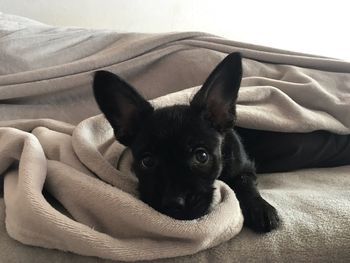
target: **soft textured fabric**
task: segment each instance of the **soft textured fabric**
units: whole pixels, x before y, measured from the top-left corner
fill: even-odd
[[[91,86],[93,70],[106,69],[118,74],[128,80],[147,98],[153,98],[190,87],[201,85],[212,69],[230,52],[239,51],[243,56],[243,78],[239,102],[238,124],[247,128],[254,128],[268,130],[305,132],[319,129],[323,129],[343,134],[350,133],[350,115],[345,113],[349,110],[350,63],[327,58],[323,58],[267,48],[231,41],[202,33],[142,34],[121,34],[113,31],[72,28],[57,28],[7,16],[1,14],[0,43],[0,101],[0,120],[43,118],[49,118],[76,124],[86,118],[100,113],[93,98]]]
[[[230,52],[239,51],[243,54],[244,77],[238,100],[237,123],[242,127],[280,131],[305,132],[321,129],[347,135],[350,130],[350,63],[337,60],[290,52],[236,42],[201,33],[143,34],[121,34],[112,31],[71,28],[56,28],[21,18],[0,14],[0,131],[0,173],[5,179],[4,194],[7,233],[12,237],[26,244],[71,251],[81,254],[121,260],[134,260],[160,258],[191,254],[229,239],[239,232],[242,222],[237,201],[232,191],[223,183],[217,183],[217,202],[210,214],[197,222],[178,222],[156,212],[138,200],[135,194],[136,179],[129,172],[130,157],[113,138],[110,128],[102,116],[89,118],[100,113],[92,96],[92,72],[98,69],[106,69],[117,73],[129,81],[149,99],[177,91],[158,100],[156,104],[187,103],[197,88],[190,87],[201,85],[211,70]],[[281,229],[265,235],[257,235],[247,230],[220,246],[190,256],[164,260],[179,262],[229,262],[236,261],[313,262],[346,261],[350,256],[349,224],[350,190],[349,166],[332,169],[318,169],[265,176],[260,179],[261,194],[279,210],[282,221]],[[12,260],[11,256],[30,262],[49,261],[53,253],[35,249],[36,253],[41,253],[41,259],[16,242],[10,250],[7,246],[8,240],[2,232],[4,250],[0,250],[1,258]],[[62,254],[61,260],[70,260]]]
[[[262,235],[256,234],[245,228],[234,238],[216,247],[188,256],[151,261],[159,263],[226,262],[303,262],[307,263],[312,262],[316,263],[323,262],[347,262],[350,257],[349,221],[350,215],[350,182],[349,178],[350,165],[338,168],[314,169],[289,173],[278,173],[259,177],[259,187],[263,196],[277,208],[283,221],[282,227],[277,231]],[[114,261],[93,257],[84,257],[69,253],[24,245],[10,238],[6,233],[4,222],[4,205],[1,201],[0,210],[0,258],[3,262],[44,263],[50,262],[61,263],[110,263]]]
[[[6,227],[10,236],[26,244],[71,251],[76,253],[118,260],[133,260],[163,258],[186,255],[214,246],[233,237],[241,230],[243,219],[239,205],[232,190],[220,181],[216,182],[215,202],[212,211],[201,219],[189,221],[175,220],[159,213],[140,201],[136,195],[136,179],[130,172],[130,156],[123,146],[114,141],[112,129],[102,115],[84,121],[73,130],[56,129],[48,123],[39,124],[35,121],[28,123],[23,131],[10,128],[0,128],[0,173],[3,173],[14,160],[19,160],[18,168],[10,169],[5,173],[4,194],[6,209]],[[45,183],[45,188],[66,210],[67,216],[51,207],[41,193]],[[114,168],[108,160],[109,156],[118,167]],[[38,127],[32,130],[33,125]],[[99,180],[92,172],[98,176]]]

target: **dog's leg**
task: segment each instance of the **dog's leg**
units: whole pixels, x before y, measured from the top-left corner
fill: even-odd
[[[328,167],[335,167],[350,164],[350,135],[342,135],[320,130],[307,133],[276,132],[241,128],[236,127],[235,130],[243,140],[245,149],[249,156],[254,159],[256,169],[258,173],[267,173],[291,171],[305,168]]]
[[[225,139],[225,145],[223,151],[224,167],[219,179],[228,184],[234,191],[239,201],[244,218],[244,225],[257,232],[268,232],[278,227],[280,221],[276,209],[265,200],[261,196],[256,186],[256,177],[254,165],[247,157],[238,136],[233,133],[229,133]]]
[[[279,218],[276,209],[272,206],[265,200],[262,198],[257,189],[253,173],[242,172],[238,175],[230,177],[222,177],[223,181],[227,183],[235,192],[236,196],[239,201],[244,218],[244,224],[248,227],[257,232],[268,232],[278,227],[279,223]]]

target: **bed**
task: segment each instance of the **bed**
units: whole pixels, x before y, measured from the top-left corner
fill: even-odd
[[[243,57],[244,74],[238,102],[238,125],[242,127],[285,132],[308,132],[316,130],[325,130],[340,134],[350,134],[350,62],[242,43],[199,32],[155,34],[121,33],[108,30],[54,27],[24,18],[0,13],[0,161],[1,183],[0,216],[0,260],[5,262],[105,262],[150,260],[158,262],[349,262],[350,255],[350,166],[306,170],[260,175],[258,181],[262,196],[277,208],[282,219],[282,227],[268,234],[256,234],[242,227],[241,216],[232,192],[219,182],[224,206],[210,220],[215,220],[216,224],[207,223],[211,228],[196,240],[178,233],[169,241],[143,230],[147,238],[131,228],[124,232],[119,230],[130,223],[121,216],[114,225],[117,244],[110,241],[108,226],[113,223],[104,221],[109,213],[119,218],[118,212],[132,213],[133,207],[127,206],[129,200],[141,216],[151,212],[133,197],[123,194],[135,191],[136,180],[131,175],[124,179],[131,156],[123,157],[126,150],[114,140],[110,128],[99,111],[92,94],[91,85],[94,71],[104,69],[117,73],[131,83],[146,97],[161,105],[187,102],[196,88],[202,84],[209,73],[228,53],[239,51]],[[106,182],[101,189],[112,192],[117,188],[122,190],[117,195],[127,196],[117,211],[104,209],[106,199],[93,203],[85,194],[92,193],[98,181]],[[119,246],[127,238],[129,249]],[[193,224],[192,235],[199,225]],[[235,211],[227,216],[226,211]]]

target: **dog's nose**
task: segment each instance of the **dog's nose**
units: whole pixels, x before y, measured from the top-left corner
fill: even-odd
[[[169,210],[180,210],[180,211],[184,209],[186,204],[185,199],[184,197],[180,196],[176,197],[168,198],[163,199],[163,205],[164,209]]]

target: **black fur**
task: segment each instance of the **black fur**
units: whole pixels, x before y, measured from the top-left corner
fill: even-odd
[[[235,192],[241,206],[245,220],[245,225],[258,232],[267,232],[278,227],[279,220],[276,210],[261,197],[255,185],[256,178],[254,165],[249,159],[245,152],[239,137],[234,130],[235,116],[235,106],[242,74],[241,57],[239,53],[232,53],[225,58],[214,70],[194,97],[189,105],[176,105],[155,110],[137,91],[124,81],[112,73],[104,71],[96,71],[93,88],[96,100],[101,110],[112,125],[117,139],[122,143],[131,148],[134,158],[133,168],[139,180],[139,190],[141,199],[155,209],[174,218],[188,220],[200,217],[207,213],[213,197],[213,183],[217,178],[227,183]]]

